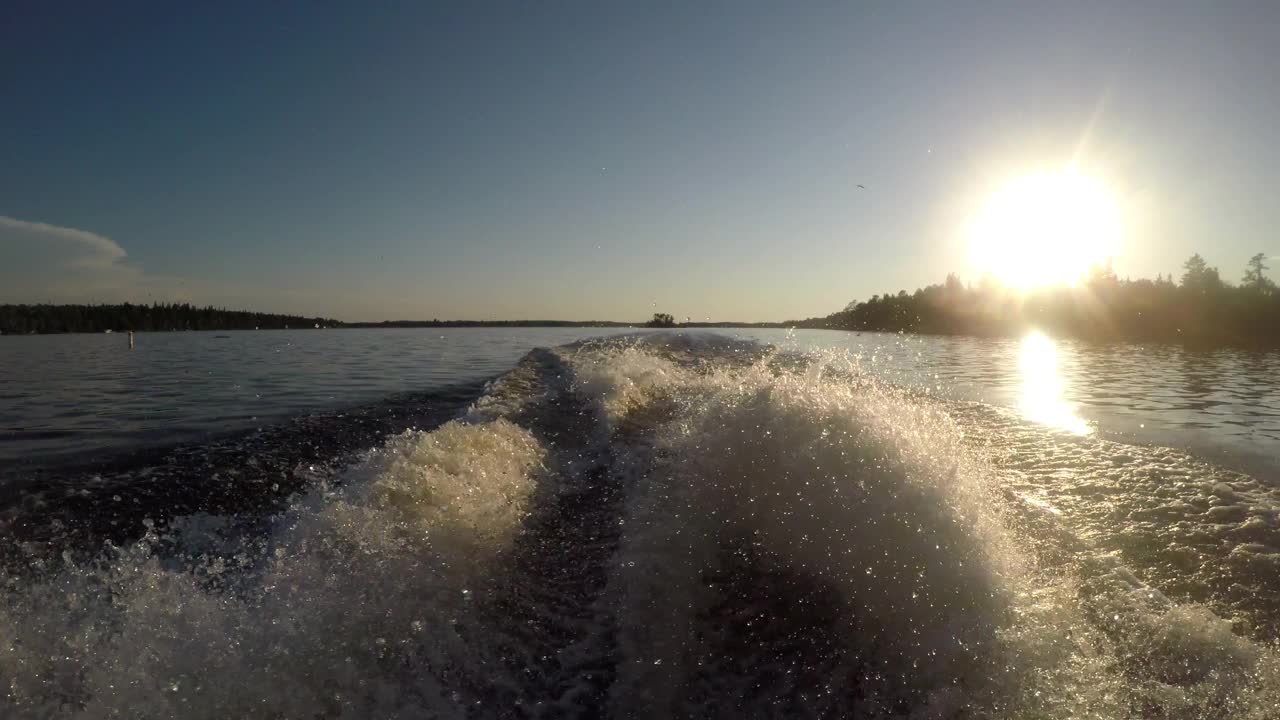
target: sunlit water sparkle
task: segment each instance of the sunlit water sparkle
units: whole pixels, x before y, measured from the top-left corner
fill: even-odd
[[[22,494],[0,509],[0,524],[26,541],[9,561],[0,608],[0,678],[18,717],[931,717],[1270,718],[1280,707],[1280,668],[1273,642],[1280,633],[1280,493],[1265,476],[1236,473],[1186,450],[1125,440],[1124,412],[1097,412],[1126,369],[1172,362],[1167,354],[1109,350],[1082,371],[1082,349],[1036,336],[1004,343],[748,331],[740,338],[681,332],[566,345],[526,353],[514,369],[463,402],[446,393],[330,411],[250,434],[87,470],[8,470]],[[1266,399],[1236,408],[1236,418],[1265,412]],[[1094,396],[1080,397],[1081,377],[1096,379]],[[1147,409],[1137,423],[1159,425],[1160,412]],[[1186,404],[1181,418],[1213,414]],[[746,339],[766,334],[781,351]]]

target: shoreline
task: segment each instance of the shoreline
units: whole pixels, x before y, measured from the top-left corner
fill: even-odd
[[[1201,338],[1190,335],[1181,338],[1103,336],[1085,337],[1028,324],[996,331],[979,333],[934,331],[911,329],[881,329],[836,327],[807,320],[787,322],[697,322],[658,326],[642,322],[633,323],[602,320],[576,321],[547,320],[432,320],[423,321],[338,322],[332,325],[276,328],[223,328],[156,330],[133,330],[134,334],[208,333],[255,332],[273,330],[298,331],[365,329],[527,328],[624,328],[643,330],[755,329],[816,330],[859,334],[864,333],[986,340],[1017,340],[1029,332],[1038,331],[1056,341],[1078,342],[1093,346],[1122,345],[1154,345],[1180,347],[1197,351],[1234,350],[1268,352],[1280,351],[1280,343],[1260,338],[1252,341],[1244,339]],[[128,334],[129,328],[113,328],[104,331],[0,332],[0,337],[24,337],[28,336]]]

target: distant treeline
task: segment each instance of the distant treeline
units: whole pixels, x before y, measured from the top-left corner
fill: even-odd
[[[944,282],[907,293],[877,295],[828,316],[791,323],[796,327],[990,336],[1016,335],[1034,327],[1059,336],[1102,341],[1110,340],[1176,342],[1206,345],[1247,345],[1280,346],[1280,293],[1266,274],[1265,255],[1259,254],[1250,259],[1240,285],[1232,285],[1222,280],[1217,269],[1196,254],[1184,264],[1184,273],[1176,283],[1172,276],[1133,280],[1118,278],[1109,266],[1096,268],[1079,286],[1015,292],[989,279],[976,285],[966,285],[952,274]]]
[[[603,321],[523,320],[445,320],[362,322],[343,322],[332,319],[228,310],[211,307],[196,307],[186,304],[164,304],[138,305],[126,303],[115,305],[62,305],[48,304],[28,305],[0,304],[0,333],[8,335],[19,334],[88,333],[137,331],[232,330],[326,328],[540,327],[640,327],[653,323]],[[702,328],[727,327],[781,327],[779,323],[718,323],[684,323],[679,327]],[[670,315],[663,327],[676,327]]]
[[[572,321],[550,320],[440,320],[415,321],[402,320],[398,321],[366,322],[348,322],[341,326],[351,328],[408,328],[431,327],[632,327],[634,323],[607,321]]]
[[[1218,271],[1197,254],[1188,260],[1178,281],[1159,274],[1156,279],[1119,279],[1109,266],[1097,268],[1077,286],[1045,288],[1024,292],[1013,291],[991,279],[969,286],[950,274],[945,282],[906,293],[876,295],[825,317],[781,323],[676,322],[671,314],[657,313],[647,322],[527,320],[487,321],[447,320],[344,323],[330,319],[238,311],[184,304],[121,305],[0,305],[0,334],[129,331],[220,330],[331,327],[384,328],[441,327],[615,327],[752,328],[787,327],[1012,337],[1034,327],[1059,336],[1102,341],[1119,340],[1280,347],[1280,292],[1266,274],[1265,254],[1252,256],[1239,285],[1223,282]]]
[[[329,319],[228,310],[211,307],[194,307],[188,304],[163,304],[141,305],[126,303],[115,305],[58,305],[48,304],[28,305],[0,304],[0,331],[4,334],[31,334],[127,331],[237,330],[330,327],[340,326],[339,322]]]

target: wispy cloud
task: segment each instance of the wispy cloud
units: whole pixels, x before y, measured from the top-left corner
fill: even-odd
[[[109,238],[92,232],[35,221],[29,221],[0,215],[0,231],[6,230],[44,237],[54,240],[69,241],[83,245],[92,254],[76,256],[74,263],[83,267],[108,266],[126,258],[128,253],[117,243]]]
[[[132,258],[121,244],[103,235],[85,230],[0,215],[0,302],[178,302],[207,303],[236,307],[310,313],[319,312],[335,304],[333,290],[283,287],[257,287],[197,276],[186,277],[148,272]]]
[[[130,262],[127,251],[117,242],[103,235],[86,230],[0,215],[0,288],[1,302],[43,300],[64,302],[101,301],[132,297],[149,279],[143,276],[141,268]]]

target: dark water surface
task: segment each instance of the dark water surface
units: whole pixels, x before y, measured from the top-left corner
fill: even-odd
[[[344,408],[407,392],[421,392],[494,377],[510,368],[532,347],[555,347],[578,339],[637,331],[587,328],[457,328],[140,334],[133,353],[122,335],[67,335],[0,338],[0,463],[76,453],[93,453],[197,438],[222,431],[267,425],[303,413]],[[1081,422],[1092,431],[1137,442],[1188,448],[1223,463],[1273,477],[1280,471],[1280,353],[1229,349],[1206,351],[1163,345],[1093,345],[1071,341],[985,339],[803,330],[726,330],[722,333],[798,350],[831,349],[854,353],[864,368],[893,382],[932,390],[940,395],[1018,409],[1031,419],[1070,428]]]
[[[1280,713],[1280,514],[1277,355],[1053,342],[1041,336],[1005,341],[806,331],[649,332],[589,341],[599,330],[459,329],[143,335],[131,354],[114,335],[0,339],[0,635],[0,717],[451,717],[1278,718]]]
[[[599,329],[514,328],[510,329],[469,328],[465,329],[375,329],[153,333],[136,334],[136,349],[129,351],[125,334],[93,334],[0,337],[0,463],[55,455],[97,453],[152,444],[168,444],[229,430],[264,426],[298,414],[355,406],[398,393],[421,392],[491,378],[510,369],[530,348],[554,346],[611,332]]]

